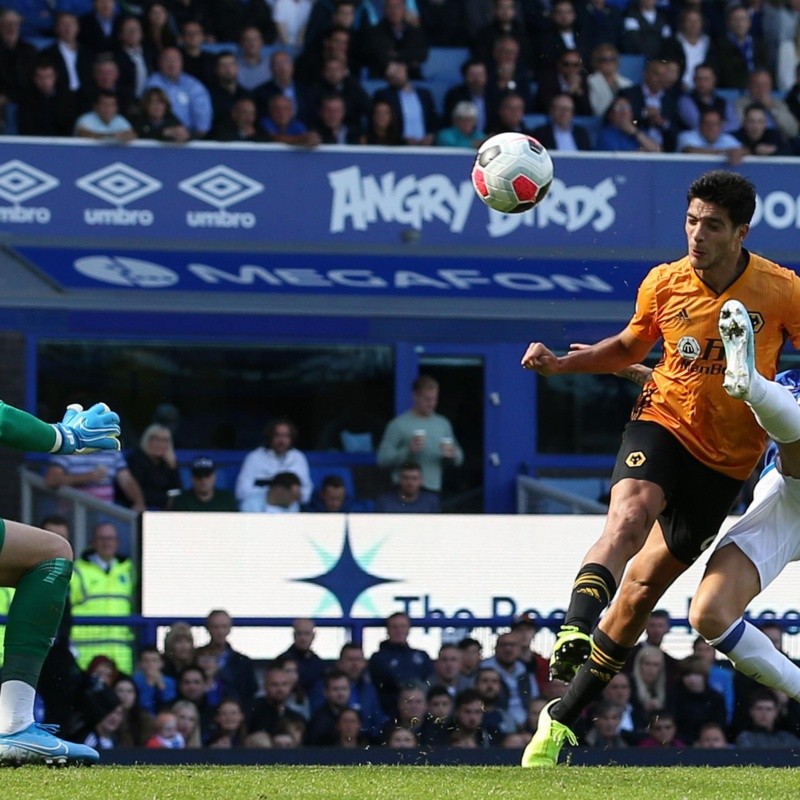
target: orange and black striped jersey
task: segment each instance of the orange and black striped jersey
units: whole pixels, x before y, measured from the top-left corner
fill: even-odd
[[[657,422],[676,436],[694,457],[711,468],[737,479],[747,479],[763,451],[765,435],[744,403],[728,396],[722,386],[726,355],[717,329],[721,307],[729,299],[739,300],[749,311],[754,326],[756,367],[765,378],[774,379],[782,345],[788,337],[796,348],[800,348],[800,278],[793,272],[754,254],[750,254],[745,271],[719,296],[698,277],[687,258],[651,269],[639,288],[635,313],[626,329],[637,339],[651,343],[663,339],[663,355],[645,386],[633,412],[632,418]]]

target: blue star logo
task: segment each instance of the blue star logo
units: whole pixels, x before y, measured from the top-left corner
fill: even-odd
[[[371,574],[368,569],[384,542],[377,542],[357,559],[353,552],[349,536],[349,530],[346,525],[341,552],[337,556],[327,551],[312,541],[312,545],[328,569],[323,573],[314,577],[292,579],[296,581],[314,584],[327,590],[328,594],[313,614],[319,614],[331,606],[334,600],[338,602],[343,616],[349,616],[354,605],[367,590],[375,586],[396,581]],[[379,611],[368,598],[359,600],[372,615],[379,616]]]

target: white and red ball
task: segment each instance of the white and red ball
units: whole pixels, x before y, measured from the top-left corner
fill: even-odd
[[[553,164],[547,149],[533,137],[521,133],[505,132],[491,137],[481,144],[476,156],[471,175],[474,188],[483,202],[495,210],[505,213],[520,213],[531,209],[544,198],[550,187],[554,173]]]

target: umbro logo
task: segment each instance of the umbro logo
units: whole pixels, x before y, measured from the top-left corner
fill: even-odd
[[[162,183],[154,178],[121,162],[116,162],[79,178],[75,183],[78,188],[116,208],[96,208],[84,209],[84,221],[89,225],[104,225],[125,226],[136,225],[149,226],[153,224],[155,214],[149,209],[128,209],[124,206],[162,189]]]
[[[234,212],[227,209],[262,192],[266,189],[263,184],[225,165],[217,165],[182,181],[177,185],[180,190],[217,209],[216,211],[188,211],[186,217],[188,225],[193,228],[253,228],[257,220],[256,215],[250,211]]]
[[[17,159],[0,164],[0,199],[12,204],[8,206],[0,206],[0,222],[46,224],[51,220],[51,209],[44,207],[27,207],[22,204],[59,186],[60,182],[57,178]]]

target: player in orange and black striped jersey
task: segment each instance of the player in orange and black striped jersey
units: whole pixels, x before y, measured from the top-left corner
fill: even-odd
[[[725,301],[739,299],[750,312],[755,332],[755,365],[763,377],[774,378],[781,347],[787,338],[800,348],[800,278],[792,272],[748,251],[743,246],[755,208],[755,187],[742,176],[722,170],[706,173],[690,185],[685,225],[687,255],[678,261],[653,268],[639,288],[635,313],[623,332],[595,344],[558,357],[539,341],[529,344],[521,365],[543,375],[617,372],[643,359],[660,338],[664,351],[624,433],[613,476],[609,510],[603,534],[588,552],[575,581],[565,623],[557,637],[550,663],[553,676],[572,683],[562,699],[551,702],[542,712],[537,732],[524,752],[523,766],[555,765],[563,742],[575,739],[570,728],[585,708],[621,668],[661,595],[714,539],[742,483],[756,466],[766,437],[745,404],[734,401],[722,387],[726,356],[717,325]],[[595,629],[598,618],[614,596],[628,560],[633,559],[615,601]]]

